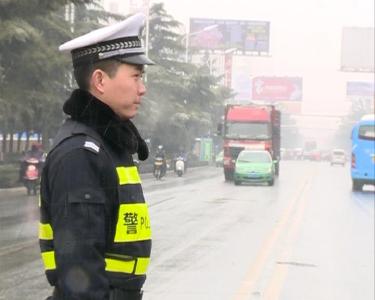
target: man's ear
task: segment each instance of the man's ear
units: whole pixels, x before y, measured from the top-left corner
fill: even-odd
[[[105,72],[99,69],[95,69],[91,76],[91,87],[97,92],[101,94],[105,93],[104,92],[104,86],[107,75]]]

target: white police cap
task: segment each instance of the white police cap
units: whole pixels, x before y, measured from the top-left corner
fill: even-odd
[[[85,64],[97,62],[109,58],[115,58],[125,63],[141,65],[151,65],[155,63],[145,55],[145,51],[141,41],[141,35],[145,21],[145,16],[139,13],[129,17],[121,22],[98,29],[76,38],[60,45],[59,50],[62,51],[70,51],[72,55],[73,65],[75,67]]]

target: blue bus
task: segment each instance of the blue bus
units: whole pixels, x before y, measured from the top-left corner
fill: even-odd
[[[361,120],[354,125],[352,132],[352,148],[351,167],[352,187],[353,191],[362,191],[363,185],[368,184],[375,185],[375,115],[365,115]]]

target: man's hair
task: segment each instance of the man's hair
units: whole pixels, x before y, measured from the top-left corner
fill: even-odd
[[[99,69],[106,73],[111,78],[116,75],[118,68],[121,64],[121,62],[117,60],[113,59],[109,59],[101,61],[91,64],[87,64],[80,66],[75,67],[74,70],[74,76],[79,88],[87,91],[89,88],[89,83],[91,76],[94,71],[94,70]]]

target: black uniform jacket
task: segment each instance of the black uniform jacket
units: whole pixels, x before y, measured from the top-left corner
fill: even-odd
[[[56,264],[56,270],[46,272],[48,280],[59,292],[62,299],[77,300],[108,300],[110,289],[117,288],[128,290],[140,290],[144,282],[145,275],[126,275],[114,273],[109,277],[105,269],[105,254],[110,251],[115,253],[124,249],[117,250],[113,244],[119,207],[118,185],[119,181],[112,156],[126,166],[133,166],[132,154],[138,152],[139,159],[144,160],[148,155],[147,146],[131,121],[120,121],[110,108],[102,102],[83,90],[75,90],[64,105],[64,112],[70,116],[60,130],[54,142],[54,147],[48,155],[42,176],[41,191],[41,223],[48,221],[51,225],[53,232],[53,245]],[[126,252],[131,255],[149,257],[151,249],[151,240],[130,245]],[[41,240],[41,250],[51,247]],[[136,192],[143,197],[140,183]],[[128,197],[133,198],[130,190]]]

